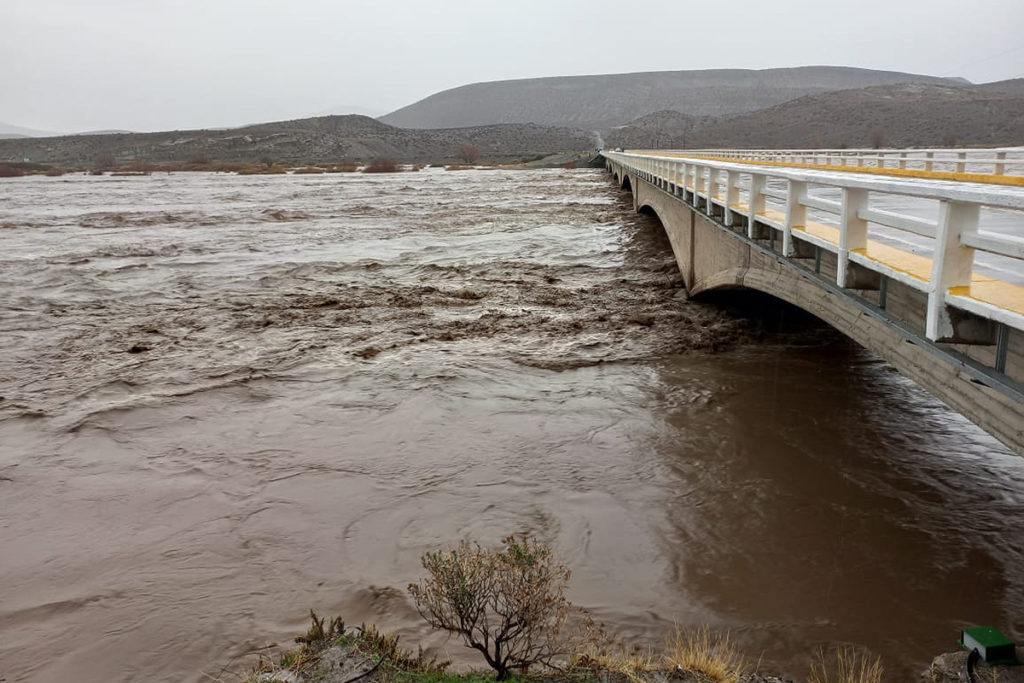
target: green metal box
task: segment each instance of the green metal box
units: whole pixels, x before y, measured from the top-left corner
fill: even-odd
[[[1006,662],[1016,662],[1015,643],[998,630],[992,627],[984,626],[978,626],[962,630],[960,644],[965,649],[969,651],[977,649],[982,660],[987,663]]]

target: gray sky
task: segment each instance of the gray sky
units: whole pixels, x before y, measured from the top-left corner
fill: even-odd
[[[685,0],[514,0],[498,1],[326,0],[0,0],[0,122],[53,131],[76,131],[117,128],[140,130],[228,126],[306,116],[342,106],[387,112],[443,89],[478,81],[547,76],[711,68],[763,68],[817,64],[843,65],[962,77],[980,82],[1024,76],[1024,0],[779,0],[714,2]]]

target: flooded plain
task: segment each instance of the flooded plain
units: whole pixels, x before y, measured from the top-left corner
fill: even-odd
[[[803,677],[817,648],[852,642],[883,656],[892,680],[910,680],[968,624],[991,624],[1024,638],[1024,461],[873,356],[793,311],[757,300],[684,301],[670,248],[655,219],[635,215],[603,170],[427,171],[394,175],[252,176],[184,174],[129,178],[73,176],[6,180],[0,190],[0,679],[11,681],[204,681],[245,665],[257,650],[302,632],[309,607],[399,631],[406,645],[422,643],[471,664],[459,643],[430,633],[405,594],[405,585],[421,577],[420,554],[465,538],[492,545],[509,532],[528,532],[550,542],[573,571],[569,596],[630,641],[657,646],[675,623],[729,630],[760,669]]]

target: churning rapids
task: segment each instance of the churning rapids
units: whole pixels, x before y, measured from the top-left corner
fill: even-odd
[[[628,639],[656,646],[675,622],[729,630],[761,668],[803,677],[816,648],[836,642],[859,643],[882,655],[894,680],[905,680],[953,643],[964,623],[990,623],[1024,636],[1024,462],[866,352],[818,325],[772,327],[740,302],[684,302],[670,248],[655,219],[635,215],[602,171],[427,171],[394,175],[252,176],[185,174],[130,178],[72,176],[5,180],[0,190],[0,677],[10,681],[200,681],[268,643],[284,643],[303,628],[308,607],[397,630],[407,645],[423,642],[463,658],[461,645],[428,632],[403,591],[420,574],[420,553],[467,538],[492,545],[509,532],[530,532],[551,543],[573,570],[570,597]],[[769,317],[800,318],[783,307]]]

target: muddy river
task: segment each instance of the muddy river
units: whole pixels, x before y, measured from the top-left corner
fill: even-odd
[[[656,646],[675,623],[730,631],[760,668],[802,677],[818,647],[855,642],[882,656],[893,680],[906,680],[953,643],[963,624],[985,623],[1024,637],[1024,462],[881,361],[794,311],[746,298],[684,302],[669,246],[655,219],[635,215],[603,171],[426,171],[406,174],[244,177],[200,174],[12,179],[0,187],[0,679],[11,681],[206,681],[303,631],[308,608],[372,622],[469,663],[459,643],[428,632],[403,590],[421,575],[420,554],[465,538],[491,545],[510,532],[528,532],[550,542],[573,571],[569,597],[630,640]]]

